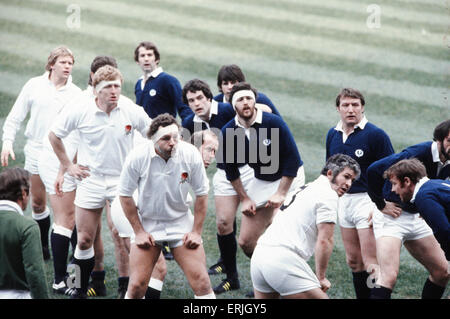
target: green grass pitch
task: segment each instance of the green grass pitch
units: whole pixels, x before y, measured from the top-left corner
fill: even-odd
[[[176,76],[182,84],[195,77],[205,80],[217,94],[216,75],[221,65],[235,63],[243,69],[248,81],[260,91],[268,95],[284,117],[294,135],[304,162],[307,181],[315,179],[324,163],[326,132],[339,120],[333,102],[340,88],[348,86],[360,89],[366,97],[366,113],[368,120],[387,131],[397,152],[406,146],[431,139],[435,124],[450,117],[449,88],[450,52],[448,48],[448,13],[444,1],[434,0],[324,0],[320,1],[294,0],[203,1],[197,0],[106,1],[70,0],[0,0],[0,122],[1,126],[21,88],[29,78],[42,74],[49,51],[61,43],[67,45],[75,53],[73,80],[81,89],[86,87],[90,62],[97,55],[111,55],[116,58],[125,79],[123,93],[134,100],[134,84],[141,72],[133,59],[133,51],[138,42],[148,40],[155,42],[161,53],[161,64],[164,70]],[[345,254],[338,229],[335,234],[336,244],[331,258],[327,276],[332,284],[329,294],[330,298],[355,299],[350,271],[345,262]],[[400,272],[393,296],[398,299],[419,298],[428,272],[402,249]],[[174,261],[168,261],[168,271],[161,298],[193,298],[193,294],[184,276]],[[105,246],[105,263],[108,298],[116,298],[117,272],[110,234],[104,218],[103,235]],[[215,263],[218,257],[215,223],[214,202],[211,195],[203,235],[208,266]],[[249,272],[249,261],[239,248],[237,261],[241,282],[241,290],[223,294],[217,298],[243,298],[252,287]],[[14,165],[23,166],[24,122],[14,145],[17,159]],[[49,288],[52,280],[52,261],[46,263]],[[213,287],[220,282],[222,276],[211,276]],[[72,3],[79,7],[79,15],[69,8]],[[207,174],[211,179],[216,168],[210,168]]]

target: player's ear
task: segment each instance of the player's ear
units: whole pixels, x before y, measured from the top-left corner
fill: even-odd
[[[408,177],[404,177],[403,181],[403,185],[408,186],[412,185],[411,184],[411,179]]]
[[[332,170],[329,169],[326,174],[326,175],[329,179],[331,181],[333,177],[333,173]]]

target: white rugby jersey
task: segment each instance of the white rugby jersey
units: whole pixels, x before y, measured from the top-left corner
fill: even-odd
[[[29,80],[24,86],[21,91],[4,123],[2,141],[8,140],[14,142],[16,134],[27,115],[30,111],[30,117],[25,130],[25,135],[27,139],[32,141],[37,144],[41,144],[45,136],[48,136],[48,131],[56,116],[63,107],[68,102],[82,90],[72,83],[72,78],[70,75],[66,84],[57,90],[54,85],[49,79],[49,73],[45,72],[42,76],[35,77]]]
[[[209,190],[209,182],[200,152],[192,145],[183,141],[179,141],[175,151],[167,162],[155,153],[153,141],[138,145],[132,150],[127,158],[120,178],[118,195],[131,197],[137,188],[139,193],[137,207],[143,220],[147,219],[163,221],[169,221],[177,219],[189,213],[189,205],[188,192],[191,187],[196,196],[207,195]]]
[[[337,219],[338,197],[337,193],[331,188],[331,184],[326,176],[320,175],[316,180],[306,185],[304,189],[296,194],[292,199],[287,199],[285,203],[288,207],[278,212],[275,216],[272,223],[258,241],[258,245],[282,246],[292,250],[299,254],[303,259],[308,260],[314,253],[318,232],[317,224],[329,222],[330,223],[336,223]]]
[[[133,147],[134,130],[138,130],[144,137],[152,121],[142,108],[121,94],[117,106],[109,114],[99,109],[95,101],[95,97],[87,96],[81,98],[73,101],[73,105],[67,105],[57,118],[51,130],[58,137],[62,139],[67,136],[74,130],[78,130],[80,137],[78,149],[77,163],[89,167],[90,171],[96,174],[119,176],[126,157],[129,152]]]

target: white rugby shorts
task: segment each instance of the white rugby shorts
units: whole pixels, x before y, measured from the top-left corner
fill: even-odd
[[[254,178],[248,183],[248,189],[246,189],[247,193],[251,199],[255,201],[257,208],[264,206],[272,195],[275,194],[278,189],[281,179],[274,181],[266,181]],[[304,185],[305,181],[304,169],[302,165],[298,170],[297,175],[292,182],[286,198],[288,198],[290,193],[294,191]]]
[[[39,173],[38,165],[39,159],[39,158],[43,149],[43,148],[42,144],[34,142],[35,141],[29,140],[28,140],[24,148],[25,161],[24,168],[26,170],[31,174],[36,175],[40,174]]]
[[[286,296],[304,292],[321,287],[318,279],[306,261],[295,252],[285,247],[277,246],[273,246],[257,244],[252,256],[250,266],[252,283],[256,290],[263,293],[270,293],[277,292],[282,296]]]
[[[77,183],[77,190],[74,202],[76,206],[87,209],[95,209],[102,208],[106,205],[106,201],[112,202],[117,194],[118,185],[120,176],[102,175],[89,171],[90,176],[83,179]]]
[[[51,195],[56,195],[54,184],[59,170],[59,161],[56,163],[50,160],[48,156],[42,154],[38,162],[38,170],[40,177],[46,188],[46,192]],[[63,192],[70,192],[76,189],[77,186],[76,179],[66,173],[64,176]]]
[[[360,229],[369,228],[368,219],[370,212],[375,212],[377,209],[376,205],[374,204],[366,192],[362,193],[346,194],[339,198],[338,209],[338,213],[339,225],[344,228],[353,228]]]
[[[213,181],[214,193],[215,196],[233,196],[237,195],[237,194],[230,181],[227,180],[225,170],[218,168],[216,172],[213,177]],[[240,174],[240,178],[242,182],[244,189],[247,190],[248,188],[248,184],[254,177],[254,172],[252,168],[248,165],[243,166],[239,167]]]
[[[120,200],[118,195],[111,203],[111,219],[114,225],[118,232],[120,237],[132,237],[134,233],[131,225],[126,217],[121,205]],[[138,200],[138,189],[133,194],[133,198],[136,204]],[[138,214],[139,218],[141,216]]]
[[[183,238],[185,234],[191,232],[194,224],[194,217],[189,209],[186,214],[176,219],[168,220],[158,220],[146,218],[142,218],[141,221],[145,231],[151,234],[157,245],[164,246],[163,242],[168,242],[169,248],[175,248],[179,246],[183,245]],[[130,239],[130,243],[134,243],[134,232]]]
[[[245,165],[239,168],[241,181],[245,190],[251,198],[257,202],[264,202],[275,193],[278,187],[280,180],[271,182],[260,180],[255,178],[253,169],[248,165]],[[237,195],[230,181],[227,180],[225,170],[218,169],[213,178],[214,196],[232,196]],[[304,168],[302,165],[298,170],[297,175],[291,184],[290,191],[293,191],[305,184],[305,177]],[[263,188],[264,192],[260,192]]]
[[[387,236],[388,237],[393,237],[401,239],[402,243],[409,240],[416,240],[433,235],[433,231],[421,217],[420,219],[420,214],[413,214],[403,211],[399,217],[395,218],[385,214],[377,210],[374,214],[373,219],[374,234],[376,239]]]

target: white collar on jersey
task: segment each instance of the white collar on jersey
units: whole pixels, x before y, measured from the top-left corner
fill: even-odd
[[[255,120],[252,122],[250,126],[253,126],[255,123],[262,124],[263,111],[255,107],[255,109],[257,113]],[[235,122],[236,126],[244,128],[246,128],[242,125],[241,125],[238,119],[238,115],[236,115],[235,118]]]
[[[430,179],[426,176],[422,178],[421,178],[417,184],[416,183],[415,188],[413,194],[413,195],[410,201],[412,203],[414,203],[416,196],[419,190],[425,182],[426,182]]]
[[[214,100],[212,100],[211,103],[209,118],[209,120],[211,119],[212,115],[217,115],[218,113],[218,102]],[[195,122],[200,122],[198,123],[206,122],[200,118],[196,115],[195,114],[193,120]]]
[[[354,126],[355,130],[357,127],[361,128],[361,130],[363,130],[368,122],[368,121],[365,115],[364,115],[360,122]],[[343,128],[343,124],[341,119],[337,124],[335,128],[335,130],[339,131],[344,132]]]

